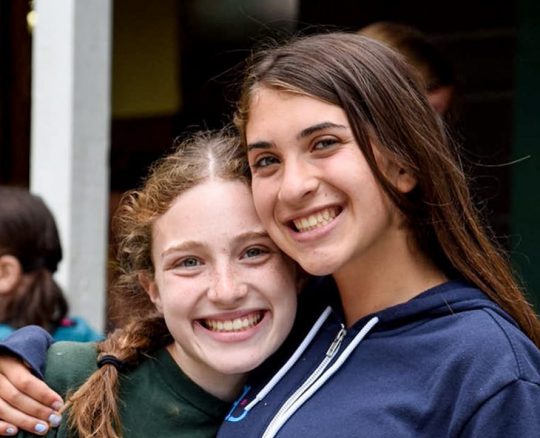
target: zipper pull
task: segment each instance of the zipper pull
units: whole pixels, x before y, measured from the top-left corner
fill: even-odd
[[[341,329],[338,333],[336,337],[330,346],[326,354],[327,357],[332,357],[339,347],[345,336],[347,332],[343,324],[341,324]]]

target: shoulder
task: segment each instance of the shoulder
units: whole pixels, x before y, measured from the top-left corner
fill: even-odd
[[[52,345],[48,352],[47,364],[45,374],[45,379],[52,388],[64,396],[68,391],[81,385],[97,368],[97,354],[96,345],[92,343],[84,343],[61,341]]]
[[[433,332],[430,337],[442,348],[435,359],[445,361],[443,366],[447,374],[460,382],[463,388],[468,388],[481,399],[486,400],[517,382],[529,383],[534,386],[540,384],[540,350],[515,324],[506,313],[494,305],[460,312],[441,319],[439,327],[446,325],[439,333]]]
[[[493,355],[501,360],[506,359],[517,379],[529,380],[537,384],[540,384],[540,350],[524,332],[505,314],[495,308],[486,308],[482,310],[482,318],[487,320],[484,330],[480,330],[480,326],[477,327],[479,330],[478,334],[479,348],[487,349]]]
[[[538,413],[540,409],[540,383],[537,378],[524,378],[518,377],[489,394],[486,398],[471,409],[471,415],[464,423],[463,429],[459,436],[467,437],[490,436],[511,436],[528,437],[537,436],[540,429],[540,417]]]
[[[97,332],[83,319],[79,317],[74,317],[72,318],[66,318],[54,332],[52,337],[57,341],[71,341],[88,342],[97,341],[103,339],[103,336]]]
[[[509,314],[477,288],[461,282],[449,282],[416,302],[416,306],[423,310],[426,324],[418,326],[418,331],[441,347],[441,353],[450,355],[456,360],[471,366],[477,365],[490,370],[490,374],[506,374],[508,379],[516,378],[531,379],[539,382],[540,366],[540,350],[520,328]]]

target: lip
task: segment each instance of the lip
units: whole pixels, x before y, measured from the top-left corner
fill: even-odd
[[[258,333],[268,324],[271,317],[271,312],[267,309],[256,309],[254,310],[229,312],[217,315],[213,315],[206,317],[194,320],[194,330],[207,336],[221,343],[234,343],[246,341],[254,336]],[[262,312],[263,314],[262,318],[256,325],[240,331],[232,332],[226,332],[214,331],[207,328],[202,324],[201,320],[206,319],[221,321],[235,319],[245,317],[257,312]]]
[[[205,319],[212,320],[216,320],[220,321],[229,320],[246,317],[254,313],[266,311],[268,309],[260,308],[252,308],[250,309],[243,309],[234,311],[224,312],[217,314],[209,314],[198,317],[197,320],[201,320]]]
[[[280,220],[280,222],[287,226],[295,220],[309,216],[322,211],[326,209],[330,209],[334,208],[339,210],[338,217],[344,209],[342,205],[338,203],[333,204],[329,204],[321,206],[312,207],[290,215],[282,217]]]
[[[321,207],[313,208],[304,211],[300,214],[296,214],[286,221],[282,221],[282,225],[288,230],[288,234],[296,241],[301,242],[307,242],[321,238],[327,234],[338,225],[345,209],[342,205],[336,204],[332,204]],[[331,209],[332,208],[338,209],[339,211],[332,221],[315,229],[307,231],[297,231],[293,224],[293,221],[312,215],[327,209]]]

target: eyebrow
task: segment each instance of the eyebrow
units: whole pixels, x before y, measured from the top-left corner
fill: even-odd
[[[269,149],[273,146],[272,145],[270,142],[266,141],[259,141],[247,145],[247,150],[248,152],[254,149]]]
[[[347,129],[346,126],[327,121],[313,125],[302,130],[296,137],[299,140],[308,137],[313,134],[319,131],[326,129],[334,128],[341,129]],[[248,152],[254,149],[269,149],[273,147],[272,143],[268,141],[259,141],[247,145]]]
[[[202,242],[190,240],[191,241],[185,241],[175,245],[169,247],[163,251],[160,255],[161,259],[162,259],[169,254],[178,251],[186,251],[195,248],[200,248],[204,246]],[[263,238],[270,238],[268,233],[265,231],[248,231],[238,235],[234,237],[233,242],[243,242],[245,241]]]
[[[201,242],[191,240],[189,241],[185,241],[178,244],[176,244],[165,249],[160,255],[161,259],[170,253],[177,251],[182,251],[187,250],[192,248],[201,247],[203,246]]]
[[[303,138],[307,137],[318,131],[331,128],[346,129],[348,128],[343,125],[336,124],[332,122],[326,121],[327,122],[322,122],[311,126],[304,129],[297,135],[297,139],[299,140]]]
[[[270,238],[268,233],[265,231],[248,231],[243,233],[242,233],[235,237],[234,241],[236,242],[262,238]]]

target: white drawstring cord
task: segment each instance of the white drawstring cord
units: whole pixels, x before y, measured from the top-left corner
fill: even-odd
[[[271,423],[271,428],[267,429],[262,437],[266,438],[273,438],[287,421],[324,383],[340,368],[357,346],[369,332],[375,324],[379,322],[379,317],[374,317],[368,321],[368,322],[345,349],[335,362],[294,402],[280,418],[275,418]]]
[[[251,409],[270,392],[273,388],[294,365],[307,348],[331,312],[331,307],[328,306],[319,317],[302,342],[293,354],[274,376],[261,390],[251,402],[245,407],[245,411],[249,411]]]

